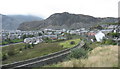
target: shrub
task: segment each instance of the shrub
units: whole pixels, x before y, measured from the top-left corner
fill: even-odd
[[[46,43],[50,43],[49,42],[51,43],[53,41],[49,38],[47,37],[43,39]]]
[[[112,33],[108,33],[107,35],[113,37],[114,38],[115,37],[119,37],[120,33],[116,33],[110,32]]]
[[[86,56],[87,52],[87,51],[82,48],[76,48],[78,49],[73,49],[69,55],[68,56],[69,60],[71,58],[76,58],[76,59],[84,57],[88,57]]]
[[[27,49],[27,46],[25,44],[24,49]]]
[[[7,59],[7,55],[5,53],[4,55],[3,53],[2,58],[3,61]]]
[[[75,44],[75,41],[71,41],[70,44],[73,45]]]
[[[16,52],[14,46],[9,46],[8,55],[11,56],[16,54]]]
[[[38,33],[39,36],[42,36],[42,33]]]
[[[109,39],[104,39],[102,42],[102,44],[112,45],[116,45],[118,43],[114,41],[115,40]]]
[[[20,48],[19,51],[22,51],[22,48]]]
[[[28,48],[31,48],[31,46],[32,45],[28,44]]]
[[[35,45],[32,43],[32,44],[33,49]]]
[[[90,41],[89,43],[85,43],[85,44],[82,48],[86,49],[84,50],[89,50],[89,51],[93,49],[88,45],[92,44]]]
[[[14,50],[10,50],[9,52],[8,50],[8,55],[10,56],[15,55],[15,51]]]

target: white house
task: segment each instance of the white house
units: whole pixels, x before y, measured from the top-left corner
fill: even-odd
[[[41,43],[43,41],[41,36],[39,37],[26,38],[24,39],[24,43],[26,43],[33,44],[31,43],[36,44]]]
[[[101,42],[103,38],[104,36],[105,38],[105,34],[100,31],[99,32],[95,34],[95,37],[98,42]]]

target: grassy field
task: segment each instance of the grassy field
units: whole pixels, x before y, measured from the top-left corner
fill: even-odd
[[[12,39],[14,40],[10,40],[2,41],[2,43],[0,43],[0,45],[7,45],[8,44],[21,42],[24,40],[22,39]]]
[[[24,49],[20,52],[12,56],[8,57],[9,58],[5,60],[4,59],[3,64],[10,63],[14,62],[28,59],[36,57],[41,56],[55,52],[65,49],[61,47],[63,46],[58,45],[58,43],[48,43],[50,44],[46,43],[41,43],[37,45],[32,49]],[[5,47],[7,48],[3,48],[3,53],[7,52],[8,51],[10,47]],[[14,46],[16,51],[18,51],[19,48],[24,47],[24,45],[22,46],[17,46],[19,47]]]
[[[21,43],[19,44],[7,46],[3,46],[2,49],[2,53],[7,53],[11,47],[11,46],[15,48],[17,50],[21,49],[19,48],[24,48],[25,44],[23,43]]]
[[[59,45],[63,46],[63,48],[69,48],[73,47],[79,43],[80,41],[80,39],[71,39],[73,40],[69,40],[64,42],[59,43]],[[74,44],[70,44],[71,41],[74,41],[76,43]]]
[[[9,56],[8,56],[6,60],[3,61],[3,64],[15,62],[19,61],[33,58],[45,55],[56,52],[62,50],[66,48],[70,48],[76,45],[80,42],[80,39],[71,39],[73,40],[68,40],[59,42],[49,43],[44,43],[44,42],[34,46],[34,48],[30,48],[24,49],[26,44],[23,43],[19,44],[13,45],[2,47],[2,52],[3,54],[7,54],[11,49],[13,50],[14,49],[16,53],[15,55]],[[75,44],[71,45],[70,44],[71,41],[75,41]],[[21,51],[19,50],[22,49]]]
[[[118,67],[118,46],[104,46],[102,47],[98,47],[94,49],[90,52],[88,54],[88,58],[83,58],[85,59],[81,58],[83,59],[72,59],[68,61],[57,63],[59,64],[55,64],[48,66],[44,66],[47,67]]]

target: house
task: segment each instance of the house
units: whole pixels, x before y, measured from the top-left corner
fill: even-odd
[[[36,44],[41,43],[43,41],[41,37],[34,37],[30,38],[26,38],[24,39],[24,43],[33,44],[31,43]]]
[[[117,27],[117,25],[112,25],[108,26],[108,29],[113,29]]]
[[[99,32],[95,34],[95,39],[96,37],[97,42],[101,42],[102,40],[105,36],[105,34],[100,31]]]
[[[105,29],[100,31],[103,32],[105,34],[112,32],[112,29]]]
[[[44,40],[40,39],[37,39],[36,42],[35,42],[32,44],[37,44],[42,42]]]
[[[95,41],[94,38],[95,40],[96,31],[89,31],[86,36],[88,41],[90,41],[94,42]]]
[[[30,38],[25,38],[24,41],[24,43],[31,43],[32,41],[32,39]]]

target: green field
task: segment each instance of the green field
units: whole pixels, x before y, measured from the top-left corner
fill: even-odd
[[[59,43],[59,45],[63,46],[63,48],[69,48],[73,47],[79,43],[80,41],[80,39],[71,39],[73,40],[69,40],[64,42]],[[74,44],[70,44],[71,41],[74,41],[76,43]]]
[[[11,47],[11,46],[15,48],[17,50],[21,49],[19,48],[24,48],[25,44],[23,43],[21,43],[19,44],[7,46],[3,46],[2,49],[2,53],[7,53]]]
[[[66,48],[70,48],[76,45],[80,42],[80,39],[71,39],[73,40],[69,40],[58,42],[48,43],[44,43],[44,42],[34,46],[35,47],[25,49],[26,44],[24,43],[13,45],[8,46],[4,47],[2,47],[2,52],[3,54],[7,54],[7,59],[3,61],[3,64],[6,64],[15,62],[23,60],[25,60],[33,58],[38,57],[52,53],[62,50]],[[11,50],[13,50],[14,48],[15,54],[11,56],[8,56],[8,52]],[[75,44],[71,45],[70,43],[71,41],[75,41]],[[20,50],[21,49],[23,50]]]
[[[5,39],[7,40],[3,40],[1,44],[0,42],[0,45],[5,45],[13,43],[18,43],[23,41],[23,39],[15,39],[11,40],[9,39]]]
[[[24,46],[25,45],[21,46],[16,46],[18,47],[14,46],[15,50],[17,53],[16,54],[12,56],[8,56],[8,59],[4,60],[3,63],[3,64],[10,63],[14,62],[28,59],[33,58],[40,56],[41,56],[55,52],[65,49],[61,47],[63,46],[61,46],[56,43],[48,43],[50,44],[46,43],[42,43],[37,45],[33,48],[29,49],[24,49],[20,52],[19,53],[19,49],[22,47],[23,49]],[[10,47],[5,47],[7,48],[3,48],[2,52],[3,50],[3,53],[7,53]]]

